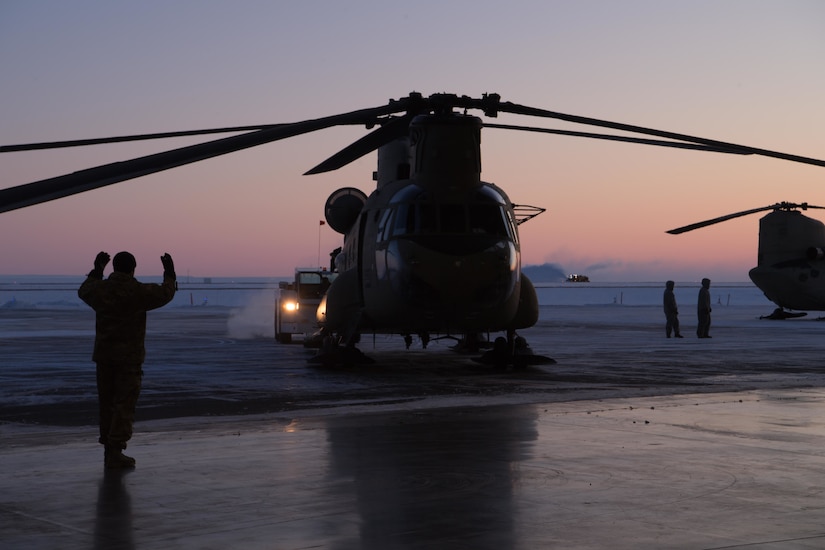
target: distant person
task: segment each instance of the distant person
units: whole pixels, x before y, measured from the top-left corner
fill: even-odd
[[[96,362],[96,375],[99,405],[99,441],[104,447],[104,465],[106,469],[135,468],[135,460],[122,453],[132,435],[136,406],[141,388],[143,363],[145,356],[146,311],[161,307],[172,300],[176,291],[176,276],[172,258],[168,253],[160,257],[164,270],[162,284],[139,283],[134,277],[136,261],[133,255],[127,252],[120,252],[112,259],[113,271],[107,279],[103,280],[103,271],[110,258],[107,252],[99,252],[94,261],[94,267],[78,290],[78,296],[96,311],[96,334],[92,359]]]
[[[672,332],[676,338],[683,338],[680,331],[678,316],[678,309],[674,292],[675,281],[667,281],[663,297],[663,305],[666,318],[666,337],[670,338]]]
[[[697,310],[698,319],[697,334],[698,338],[712,338],[709,334],[709,330],[711,323],[711,298],[709,290],[711,281],[707,278],[703,278],[701,282],[702,286],[699,291],[698,297]]]

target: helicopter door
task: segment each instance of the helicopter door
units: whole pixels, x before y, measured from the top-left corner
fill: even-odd
[[[378,222],[375,239],[375,253],[374,255],[376,284],[387,278],[387,235],[389,231],[393,209],[387,208],[381,212]]]
[[[356,267],[357,265],[358,295],[359,303],[364,305],[364,287],[365,285],[364,274],[365,268],[368,273],[374,273],[375,269],[375,264],[374,255],[369,254],[365,254],[365,229],[367,224],[368,212],[362,211],[358,219],[357,250]],[[365,283],[371,286],[372,282]],[[365,266],[365,263],[370,264]]]

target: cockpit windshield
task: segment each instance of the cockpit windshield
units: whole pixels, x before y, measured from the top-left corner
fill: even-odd
[[[494,188],[483,186],[471,190],[471,196],[459,201],[436,201],[431,192],[416,189],[409,193],[402,193],[393,200],[394,212],[388,228],[387,237],[417,235],[464,235],[468,234],[514,240],[515,236],[514,223],[509,215],[504,198]]]

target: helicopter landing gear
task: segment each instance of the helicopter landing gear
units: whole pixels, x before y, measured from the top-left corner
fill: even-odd
[[[492,350],[486,352],[482,355],[474,360],[483,364],[491,365],[497,368],[505,368],[509,366],[518,369],[524,368],[530,365],[555,364],[555,360],[546,356],[534,354],[524,338],[516,335],[515,331],[509,329],[506,337],[497,337],[494,341]]]
[[[451,347],[452,350],[459,353],[476,353],[483,349],[490,349],[492,346],[487,337],[482,333],[465,333],[462,338],[458,339],[455,345]]]
[[[349,367],[357,365],[374,364],[375,360],[367,356],[354,345],[360,340],[360,337],[351,338],[350,341],[342,345],[334,334],[330,333],[322,333],[321,345],[318,353],[307,361],[310,363],[320,365],[324,367]]]
[[[760,319],[781,320],[792,318],[796,318],[805,316],[808,314],[805,312],[792,312],[786,311],[782,308],[778,307],[770,315],[764,316],[760,316]]]

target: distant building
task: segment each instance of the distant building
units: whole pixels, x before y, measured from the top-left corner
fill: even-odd
[[[571,274],[566,277],[566,282],[590,282],[589,277],[585,275],[577,274]]]

